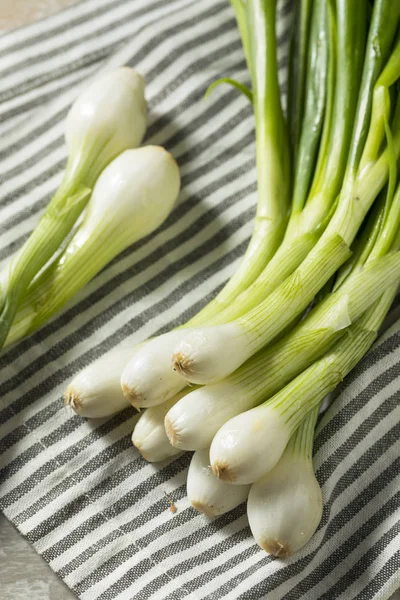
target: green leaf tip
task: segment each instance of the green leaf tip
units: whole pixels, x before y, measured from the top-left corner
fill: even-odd
[[[250,103],[253,103],[253,95],[247,86],[233,79],[228,77],[224,77],[217,80],[210,85],[207,89],[205,93],[205,99],[207,99],[212,91],[221,84],[225,83],[234,87],[246,96]]]

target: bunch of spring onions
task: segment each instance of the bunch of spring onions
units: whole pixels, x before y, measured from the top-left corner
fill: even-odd
[[[145,409],[135,427],[131,441],[149,462],[163,461],[185,450],[195,451],[188,473],[187,492],[193,507],[209,516],[222,514],[246,500],[250,526],[256,542],[267,551],[283,559],[309,542],[322,517],[322,495],[313,471],[312,456],[315,425],[321,403],[371,347],[396,294],[400,280],[400,186],[397,167],[400,151],[400,102],[396,94],[400,72],[400,4],[391,0],[375,0],[372,8],[363,0],[303,0],[296,2],[286,117],[281,105],[276,50],[276,0],[232,0],[253,89],[226,78],[214,84],[231,82],[249,98],[254,108],[258,188],[258,202],[254,233],[239,269],[214,300],[187,324],[133,348],[118,348],[77,375],[65,393],[66,402],[83,416],[106,417],[129,405]],[[105,363],[109,366],[108,377],[103,376]]]
[[[15,257],[4,268],[1,276],[0,299],[0,348],[16,341],[36,330],[64,306],[67,301],[117,255],[133,243],[154,231],[168,216],[177,198],[180,186],[179,170],[172,156],[161,147],[151,146],[139,147],[146,129],[146,107],[143,78],[131,68],[122,67],[108,73],[96,80],[76,99],[67,116],[65,136],[69,155],[65,172],[61,184],[34,231]],[[83,212],[83,219],[71,235],[71,231]]]

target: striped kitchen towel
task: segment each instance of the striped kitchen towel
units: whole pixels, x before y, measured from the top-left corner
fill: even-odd
[[[206,303],[233,273],[251,235],[255,205],[256,183],[252,110],[244,98],[229,88],[219,87],[206,102],[203,93],[212,81],[225,75],[247,82],[247,73],[232,10],[227,0],[85,0],[51,18],[0,37],[0,259],[4,262],[24,242],[60,180],[66,156],[63,133],[65,115],[81,84],[100,70],[125,63],[135,67],[146,77],[149,112],[147,142],[164,145],[178,159],[183,183],[178,206],[158,232],[121,254],[57,316],[36,334],[0,354],[0,508],[75,593],[84,600],[266,599],[271,600],[371,599],[384,600],[400,585],[400,390],[400,322],[394,323],[381,341],[345,381],[339,395],[321,422],[315,448],[315,465],[325,498],[322,524],[309,544],[293,558],[278,561],[260,550],[251,537],[244,506],[220,518],[206,519],[189,506],[184,492],[189,454],[160,465],[147,464],[131,446],[130,436],[136,419],[129,409],[106,421],[86,421],[63,408],[62,393],[74,373],[129,338],[134,343],[184,321]],[[279,3],[279,24],[281,82],[284,87],[290,7],[287,1]],[[179,511],[171,515],[164,491],[173,499]]]

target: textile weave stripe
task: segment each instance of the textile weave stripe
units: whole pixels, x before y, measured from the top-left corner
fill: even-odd
[[[204,92],[213,80],[226,75],[250,84],[232,9],[226,0],[85,0],[53,17],[0,37],[0,261],[2,265],[23,244],[59,183],[66,158],[63,131],[66,111],[86,80],[109,66],[132,65],[145,76],[149,115],[146,143],[162,144],[177,158],[184,185],[176,209],[156,233],[123,252],[70,302],[63,312],[29,338],[0,355],[0,507],[78,596],[85,600],[219,599],[350,598],[385,600],[399,585],[399,433],[400,323],[395,323],[384,339],[344,382],[341,393],[319,425],[315,459],[316,471],[323,489],[325,505],[321,526],[307,547],[285,563],[267,556],[253,543],[244,506],[209,522],[187,504],[185,484],[190,455],[186,454],[158,466],[147,464],[133,449],[129,438],[137,418],[129,408],[110,419],[90,423],[63,410],[61,396],[69,380],[77,371],[125,341],[133,344],[185,321],[211,299],[236,268],[251,235],[256,196],[253,116],[247,101],[230,88],[219,87],[205,102]],[[278,4],[278,25],[280,80],[284,94],[292,2],[285,0]],[[169,513],[164,491],[169,494],[179,508],[175,515]]]

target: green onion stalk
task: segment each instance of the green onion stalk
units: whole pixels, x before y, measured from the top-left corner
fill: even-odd
[[[96,182],[83,221],[61,255],[40,274],[29,287],[17,313],[5,344],[10,344],[35,331],[64,306],[68,300],[99,272],[117,255],[132,244],[153,232],[169,215],[177,199],[180,186],[180,178],[178,166],[170,153],[158,146],[146,146],[124,151],[105,168]],[[82,396],[79,404],[77,394],[73,401],[76,409],[82,408]],[[125,361],[128,359],[124,349]]]
[[[234,417],[257,406],[277,393],[295,377],[320,358],[344,335],[348,327],[359,319],[371,305],[379,300],[383,290],[397,285],[400,280],[400,260],[398,232],[400,224],[400,185],[393,198],[391,194],[385,195],[385,202],[380,204],[380,211],[373,213],[375,222],[380,225],[385,214],[386,220],[369,254],[361,252],[359,261],[349,273],[340,287],[328,295],[308,313],[306,317],[285,335],[253,356],[232,374],[219,382],[202,387],[187,395],[172,407],[166,416],[165,425],[172,444],[181,449],[196,450],[209,446],[213,437],[224,424]],[[365,247],[370,243],[366,238]]]
[[[332,3],[322,0],[314,3],[309,44],[304,112],[296,165],[291,214],[284,240],[272,259],[254,283],[247,288],[223,313],[218,314],[212,323],[216,324],[234,320],[253,309],[291,275],[311,251],[329,222],[335,207],[335,202],[342,185],[350,146],[352,126],[354,121],[362,69],[365,43],[366,11],[364,2],[359,2],[357,11],[349,0]]]
[[[226,307],[255,280],[274,254],[284,235],[289,214],[291,188],[289,147],[287,128],[282,109],[278,76],[276,30],[276,0],[265,2],[261,0],[253,0],[245,3],[240,0],[235,0],[231,3],[236,11],[239,28],[252,82],[252,90],[250,94],[243,86],[239,87],[252,101],[255,120],[258,201],[253,234],[246,252],[237,271],[216,297],[189,322],[191,326],[207,321]],[[235,86],[239,84],[230,80]]]
[[[258,202],[268,201],[272,202],[270,213],[277,214],[277,205],[287,211],[285,200],[279,206],[281,186],[288,178],[286,138],[280,105],[277,73],[274,23],[275,13],[271,5],[255,27],[254,22],[259,16],[260,4],[256,2],[245,3],[240,0],[233,2],[253,83],[252,101],[255,105],[258,167],[261,194]],[[156,340],[145,345],[126,367],[121,378],[122,389],[133,406],[151,406],[162,402],[182,389],[185,384],[170,367],[170,349]],[[313,168],[313,159],[321,132],[325,98],[325,83],[327,68],[327,20],[323,2],[317,2],[313,17],[312,38],[309,45],[309,69],[311,82],[309,86],[313,91],[307,94],[306,129],[313,117],[314,135],[303,135],[301,154],[310,158],[301,161],[298,178],[310,176]],[[206,313],[207,325],[232,320],[232,310],[242,314],[242,293],[226,307],[217,299],[196,317],[187,323],[185,327],[198,326]],[[304,258],[318,238],[312,234],[303,236],[292,244],[286,255],[286,261],[273,271],[280,282],[298,265],[300,255]],[[270,157],[279,146],[275,139],[285,141],[284,151],[278,151],[277,156],[283,152],[286,180],[282,169],[276,169],[276,159]],[[269,39],[274,39],[273,50],[266,51],[266,64],[254,59],[257,47],[265,48]],[[180,339],[180,333],[175,331],[169,334],[169,344],[174,343]],[[240,269],[228,285],[242,280]],[[250,284],[250,291],[254,287],[248,277],[239,291]],[[271,63],[270,78],[266,78],[264,70]],[[264,96],[256,91],[266,89]],[[302,37],[307,38],[307,30],[302,32]],[[266,135],[270,127],[274,135]],[[314,114],[318,104],[318,117]],[[257,64],[257,70],[253,69],[252,64]],[[267,89],[273,87],[273,94]],[[270,277],[268,285],[273,284]],[[151,368],[151,377],[147,374]],[[317,90],[318,98],[314,97]]]
[[[335,36],[335,14],[328,14],[327,4],[321,0],[313,5],[310,40],[308,50],[307,88],[304,102],[305,106],[295,179],[296,208],[292,209],[289,225],[298,220],[302,203],[308,193],[317,158],[318,149],[322,147],[332,152],[332,159],[320,169],[330,173],[343,173],[346,162],[352,122],[354,115],[356,95],[356,84],[360,77],[359,46],[363,46],[364,30],[351,19],[352,27],[346,27],[340,19],[340,36]],[[145,347],[142,354],[137,354],[124,370],[121,379],[122,387],[128,398],[135,406],[148,406],[161,402],[175,394],[184,384],[170,368],[170,358],[181,335],[174,332],[167,338],[163,338]],[[257,279],[222,311],[218,311],[207,322],[208,326],[228,322],[240,317],[255,306],[290,276],[312,249],[320,235],[321,224],[316,225],[317,219],[310,228],[284,242]],[[325,253],[329,264],[329,252],[335,257],[332,263],[326,266],[331,276],[348,257],[348,249],[337,236]],[[319,195],[311,205],[320,206],[326,222],[339,188],[339,176],[330,186],[330,196]],[[340,85],[335,85],[337,63],[336,54],[344,55],[348,43],[356,60],[349,63],[348,78],[338,75]],[[258,37],[249,34],[254,30],[254,20],[245,17],[258,3],[248,2],[245,9],[240,2],[241,12],[238,18],[242,30],[247,22],[248,40]],[[185,361],[179,361],[180,350],[173,364],[177,373],[183,372]],[[248,41],[250,72],[255,51]],[[338,129],[344,132],[344,138],[340,144],[334,139]],[[343,121],[341,110],[346,94],[346,117]],[[151,379],[145,374],[156,370],[161,376]],[[321,276],[319,271],[314,281],[314,287],[318,289]],[[153,388],[152,382],[160,380],[162,374],[163,389],[158,385]],[[194,320],[188,325],[194,327],[199,324]]]
[[[323,234],[301,265],[273,292],[255,308],[228,324],[189,331],[175,347],[172,358],[174,366],[188,381],[201,384],[217,381],[231,373],[263,346],[268,343],[293,321],[306,307],[331,276],[347,260],[345,249],[351,245],[368,211],[388,180],[391,162],[400,154],[400,101],[390,108],[391,120],[388,141],[373,160],[360,171],[352,163],[353,149],[358,146],[360,140],[353,138],[345,178],[336,209]],[[394,81],[394,72],[400,76],[400,63],[397,52],[398,41],[381,75],[382,80]],[[381,133],[382,127],[364,114],[364,119],[369,121],[366,139],[375,133],[382,139]],[[363,105],[365,95],[370,97],[371,106],[374,89],[366,90],[361,86],[359,105]],[[369,46],[377,41],[369,39]],[[227,352],[228,347],[236,350]],[[369,70],[368,62],[364,70]]]
[[[313,17],[313,9],[318,12],[323,3],[310,0],[302,0],[295,3],[293,9],[293,19],[294,25],[290,44],[289,55],[288,100],[288,109],[287,113],[289,136],[292,154],[292,162],[293,172],[296,164],[304,113],[304,108],[307,85],[307,72],[313,75],[314,69],[319,73],[324,73],[324,63],[326,43],[323,35],[320,36],[320,48],[321,52],[320,61],[310,60],[309,50],[310,40],[314,34],[311,23],[315,26],[315,16]],[[315,97],[319,97],[319,91],[325,96],[325,84],[322,91],[316,87],[314,91]],[[320,50],[316,48],[313,52],[314,56],[318,56]]]
[[[66,140],[68,152],[68,161],[62,182],[33,232],[17,254],[6,267],[1,275],[0,302],[0,348],[3,346],[18,308],[31,281],[59,248],[88,202],[93,185],[103,169],[119,154],[129,148],[134,148],[140,144],[146,128],[146,105],[144,97],[144,82],[141,76],[131,69],[124,67],[105,74],[89,86],[76,100],[69,111],[66,122]]]

